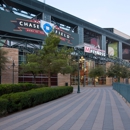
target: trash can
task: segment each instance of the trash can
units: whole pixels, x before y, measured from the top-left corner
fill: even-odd
[[[65,86],[68,86],[68,83],[66,81]]]

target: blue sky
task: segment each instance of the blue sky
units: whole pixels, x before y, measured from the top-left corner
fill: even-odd
[[[44,2],[49,5],[59,9],[75,16],[91,23],[100,27],[105,28],[114,28],[128,35],[130,35],[130,0],[40,0],[38,1]]]

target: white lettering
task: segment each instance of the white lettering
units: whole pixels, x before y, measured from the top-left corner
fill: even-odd
[[[24,26],[27,26],[28,28],[28,23],[26,22],[24,22]]]
[[[63,32],[56,29],[55,30],[55,34],[61,35],[60,36],[65,38],[70,39],[70,35],[67,34]]]
[[[18,23],[22,26],[23,26],[23,22],[21,21]]]
[[[29,23],[29,27],[32,27],[32,25],[33,24]]]
[[[65,39],[66,38],[66,34],[64,34]]]
[[[36,24],[33,24],[33,27],[36,28]]]
[[[38,29],[40,29],[40,25],[35,23],[25,22],[23,21],[19,21],[19,25],[21,26],[33,28]]]
[[[61,36],[63,36],[63,32],[61,32]]]
[[[70,35],[67,35],[68,40],[70,37]]]
[[[38,23],[37,25],[37,29],[40,29],[40,25]]]
[[[56,29],[55,31],[56,35],[58,32]]]

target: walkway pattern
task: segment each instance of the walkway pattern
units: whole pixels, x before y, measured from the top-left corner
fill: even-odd
[[[73,93],[69,95],[53,101],[22,111],[11,115],[6,117],[0,118],[0,130],[130,130],[130,109],[127,104],[123,101],[120,95],[115,92],[112,88],[113,87],[82,87],[81,89],[81,93],[77,94],[77,90],[75,87]]]

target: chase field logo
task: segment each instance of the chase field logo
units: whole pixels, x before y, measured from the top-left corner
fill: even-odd
[[[70,43],[72,43],[73,37],[71,37],[71,33],[70,35],[67,31],[65,31],[56,25],[53,24],[42,20],[41,20],[40,24],[41,22],[41,27],[45,34],[48,36],[48,34],[52,32],[53,31],[56,35],[60,36],[60,39],[65,42]]]
[[[48,37],[48,34],[52,32],[54,29],[54,24],[46,22],[46,21],[41,20],[40,23],[41,28]]]
[[[53,31],[56,35],[60,36],[60,39],[65,42],[70,43],[72,43],[73,38],[70,33],[69,33],[66,31],[65,31],[56,25],[53,24],[42,20],[36,20],[30,19],[32,20],[18,19],[18,18],[15,20],[10,21],[13,23],[14,23],[15,26],[14,31],[21,31],[21,33],[24,29],[25,32],[34,33],[36,34],[48,36],[48,34],[52,32]]]

